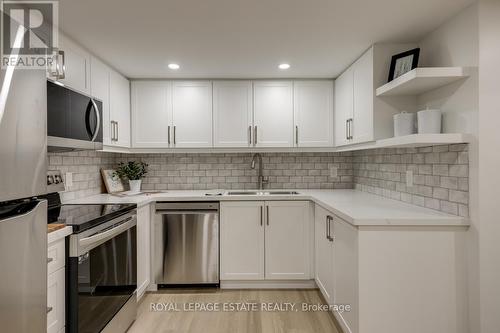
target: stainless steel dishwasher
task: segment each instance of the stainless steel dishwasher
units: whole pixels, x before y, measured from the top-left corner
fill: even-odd
[[[190,284],[197,285],[219,285],[219,202],[157,202],[155,208],[154,241],[154,275],[155,283],[160,286],[186,285]]]

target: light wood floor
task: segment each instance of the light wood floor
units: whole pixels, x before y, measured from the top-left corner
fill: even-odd
[[[302,303],[315,304],[322,304],[323,301],[317,290],[217,290],[172,290],[146,294],[139,305],[137,319],[128,332],[133,333],[165,332],[214,333],[266,333],[276,332],[311,333],[339,333],[335,325],[332,315],[327,312],[302,312]],[[245,302],[258,303],[258,311],[223,312],[185,311],[184,306],[195,303],[205,304],[214,303],[219,304],[221,309],[224,303],[242,303]],[[262,303],[289,303],[296,304],[292,311],[274,312],[261,311]],[[152,303],[157,310],[161,309],[158,303],[176,304],[178,311],[152,311]]]

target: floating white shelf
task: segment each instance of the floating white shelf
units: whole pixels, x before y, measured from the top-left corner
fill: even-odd
[[[349,146],[336,148],[336,151],[340,152],[345,151],[350,151],[383,148],[399,148],[422,147],[438,145],[442,145],[464,143],[470,143],[473,135],[460,133],[445,133],[443,134],[416,134],[385,139]]]
[[[417,68],[376,89],[376,96],[416,95],[444,86],[453,82],[470,76],[470,68],[466,67],[430,67],[426,68]]]

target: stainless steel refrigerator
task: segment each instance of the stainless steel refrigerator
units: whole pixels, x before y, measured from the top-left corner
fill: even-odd
[[[47,166],[46,137],[46,79],[44,70],[20,69],[11,68],[1,70],[0,105],[0,320],[2,332],[46,332],[47,326],[47,202],[36,197],[46,193],[46,170]]]

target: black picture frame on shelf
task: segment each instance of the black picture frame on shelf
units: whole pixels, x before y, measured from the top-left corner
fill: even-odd
[[[416,48],[411,50],[400,53],[392,56],[389,74],[388,81],[389,82],[406,73],[414,69],[418,66],[418,62],[420,50],[420,48]]]

